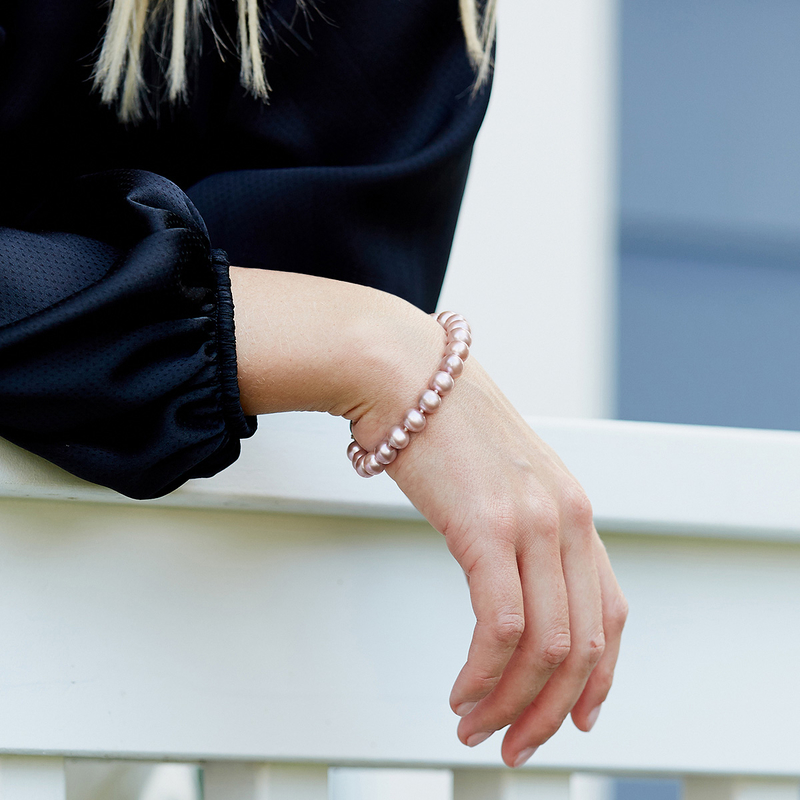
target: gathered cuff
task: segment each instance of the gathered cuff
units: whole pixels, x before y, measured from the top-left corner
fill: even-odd
[[[221,390],[221,404],[227,427],[231,434],[238,438],[247,438],[253,435],[257,427],[257,417],[245,415],[242,409],[239,389],[234,318],[234,308],[229,271],[229,263],[226,251],[219,249],[211,250],[212,265],[217,279],[217,299],[216,330],[218,354],[217,367]]]
[[[138,499],[160,497],[191,478],[210,477],[234,462],[240,453],[240,439],[253,435],[257,420],[243,414],[239,396],[233,307],[227,257],[223,251],[211,251],[203,219],[180,188],[163,177],[143,171],[125,170],[85,175],[40,209],[29,230],[0,228],[0,414],[0,435],[80,477]]]

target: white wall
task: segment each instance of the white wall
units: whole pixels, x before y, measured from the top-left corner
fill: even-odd
[[[614,0],[501,0],[496,77],[489,111],[479,138],[440,308],[455,308],[472,321],[475,337],[474,352],[523,414],[568,417],[605,417],[614,413],[614,300],[616,60],[617,8]]]

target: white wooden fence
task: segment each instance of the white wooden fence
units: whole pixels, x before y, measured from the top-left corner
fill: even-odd
[[[614,688],[591,735],[567,725],[519,772],[501,766],[498,735],[471,751],[458,743],[447,696],[465,654],[473,623],[463,576],[441,541],[385,477],[362,482],[343,461],[348,434],[340,419],[301,414],[267,417],[238,464],[210,481],[193,483],[159,502],[136,504],[76,479],[0,441],[0,800],[107,800],[120,797],[167,800],[147,785],[152,761],[201,764],[207,800],[388,800],[386,781],[348,780],[347,767],[395,769],[407,797],[422,800],[422,783],[441,800],[609,800],[611,774],[684,777],[686,800],[798,800],[800,778],[800,434],[595,421],[530,420],[583,482],[595,506],[597,523],[632,608]],[[443,301],[468,315],[477,333],[474,351],[519,408],[573,418],[613,414],[615,0],[503,0],[495,95],[478,145]],[[508,359],[506,343],[533,338],[527,375]],[[311,468],[291,458],[296,447],[325,453]],[[421,769],[440,770],[426,784]]]
[[[472,620],[464,578],[439,535],[426,524],[386,476],[363,482],[343,463],[347,424],[320,414],[268,416],[240,462],[211,481],[198,481],[157,502],[137,503],[79,481],[8,444],[0,446],[0,798],[4,800],[64,800],[85,800],[65,779],[65,757],[202,763],[206,800],[327,799],[330,766],[452,769],[454,800],[607,797],[607,782],[580,774],[687,776],[687,799],[799,798],[800,780],[800,434],[600,421],[530,420],[562,456],[593,498],[596,520],[632,609],[613,691],[592,734],[581,734],[568,723],[520,772],[506,769],[499,759],[499,734],[472,751],[459,744],[446,698],[469,642]],[[313,443],[322,458],[311,467],[292,460],[291,450]]]

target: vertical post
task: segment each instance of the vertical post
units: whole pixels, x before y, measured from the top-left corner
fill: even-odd
[[[310,765],[281,765],[239,762],[207,762],[204,766],[203,778],[204,800],[328,800],[328,766]]]
[[[0,800],[66,800],[64,759],[59,757],[34,757],[0,756]]]
[[[332,768],[329,774],[329,784],[330,800],[452,800],[452,772],[448,770],[433,769],[383,768]]]
[[[571,781],[571,800],[614,800],[615,794],[615,784],[613,778],[601,775],[589,773],[573,773]]]
[[[571,777],[569,773],[546,773],[531,771],[464,769],[456,769],[454,773],[453,800],[571,800],[570,787]]]
[[[526,415],[594,418],[612,416],[615,408],[616,188],[616,62],[617,0],[502,0],[498,18],[499,31],[494,86],[489,110],[477,143],[440,308],[451,307],[466,315],[476,333],[473,351],[519,411]]]
[[[800,782],[796,779],[765,779],[714,777],[693,777],[685,779],[683,800],[797,800],[800,796]]]

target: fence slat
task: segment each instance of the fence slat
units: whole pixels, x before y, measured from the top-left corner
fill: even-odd
[[[607,776],[590,773],[573,773],[571,781],[571,800],[614,800],[615,794],[615,783],[613,779]]]
[[[64,759],[56,757],[32,757],[0,756],[0,800],[66,800]]]
[[[685,779],[683,800],[800,800],[800,782],[795,779],[748,779],[717,777],[692,777]]]
[[[204,800],[328,800],[328,767],[319,765],[283,765],[237,762],[207,762],[204,766]]]
[[[570,786],[571,776],[567,773],[545,773],[525,771],[513,771],[509,769],[495,770],[478,770],[460,769],[454,771],[453,800],[570,800]]]

